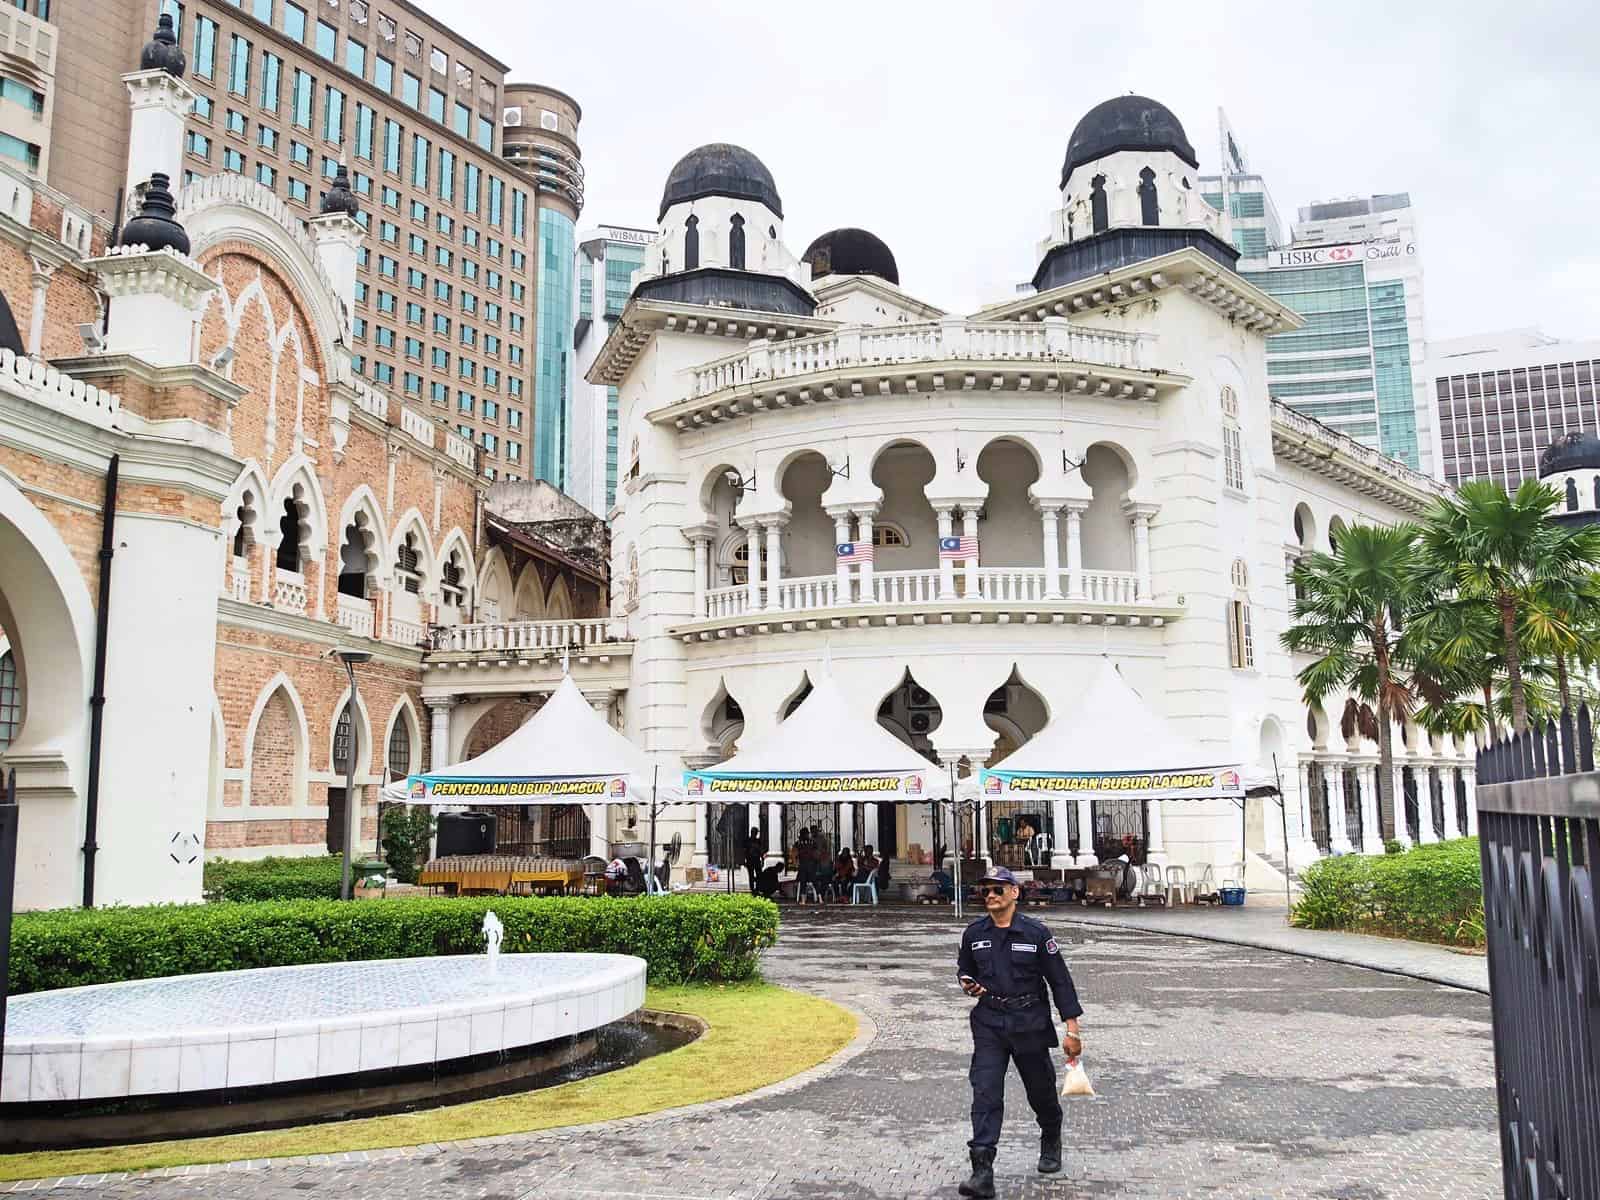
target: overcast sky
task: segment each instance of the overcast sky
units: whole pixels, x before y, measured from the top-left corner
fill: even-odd
[[[420,0],[431,11],[512,65],[511,77],[555,85],[578,99],[589,196],[581,222],[653,226],[665,175],[683,152],[708,141],[733,141],[755,152],[772,171],[785,205],[786,242],[799,255],[816,234],[844,224],[868,227],[892,247],[907,291],[958,312],[1006,298],[1034,269],[1070,131],[1087,108],[1133,90],[1163,102],[1181,118],[1206,172],[1216,170],[1216,108],[1222,106],[1286,220],[1310,200],[1408,190],[1418,211],[1428,336],[1437,339],[1530,325],[1562,337],[1600,337],[1600,17],[1592,0],[1434,3],[1405,0],[1310,5],[1059,0],[1003,4],[813,0],[803,6],[700,0],[687,4],[505,0]]]

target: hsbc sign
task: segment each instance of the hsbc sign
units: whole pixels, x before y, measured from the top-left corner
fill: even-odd
[[[1268,269],[1296,268],[1345,265],[1363,261],[1379,261],[1414,258],[1416,254],[1415,244],[1396,239],[1358,243],[1300,247],[1269,252],[1267,256]]]

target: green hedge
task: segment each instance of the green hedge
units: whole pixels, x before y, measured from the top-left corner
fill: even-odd
[[[248,902],[302,899],[339,899],[341,895],[342,860],[340,856],[318,856],[302,858],[270,857],[252,861],[211,860],[203,868],[203,889],[206,900]]]
[[[648,961],[651,984],[750,979],[757,974],[759,952],[775,943],[779,913],[772,902],[748,896],[692,896],[649,898],[406,898],[347,902],[310,900],[18,913],[13,926],[10,966],[13,993],[144,978],[295,964],[478,953],[483,951],[482,918],[492,908],[505,924],[504,951],[610,952],[636,954]]]
[[[1484,944],[1482,883],[1478,840],[1470,837],[1380,857],[1351,855],[1325,859],[1311,866],[1302,875],[1303,894],[1293,910],[1294,924],[1307,928],[1370,931],[1441,943],[1477,946]]]

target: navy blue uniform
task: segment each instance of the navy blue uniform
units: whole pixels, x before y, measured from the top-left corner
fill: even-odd
[[[1059,1135],[1063,1116],[1056,1089],[1056,1076],[1051,1054],[1057,1043],[1050,999],[1063,1019],[1078,1018],[1083,1012],[1069,972],[1049,929],[1039,921],[1016,912],[1009,927],[999,928],[987,914],[967,927],[962,936],[958,958],[958,973],[972,977],[987,990],[969,1014],[974,1047],[969,1074],[972,1092],[973,1149],[996,1147],[1003,1122],[1005,1076],[1009,1061],[1015,1061],[1043,1135]]]

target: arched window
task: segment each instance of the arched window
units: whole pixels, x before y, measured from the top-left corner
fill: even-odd
[[[1237,395],[1231,387],[1223,387],[1221,395],[1222,430],[1224,481],[1226,487],[1240,491],[1244,490],[1245,481],[1243,468],[1242,433],[1238,419],[1238,406]]]
[[[685,245],[684,270],[695,270],[699,264],[698,216],[690,215],[686,222]]]
[[[403,712],[395,721],[388,742],[386,758],[389,773],[398,778],[403,778],[410,774],[412,748],[409,727]]]
[[[1155,173],[1151,168],[1147,167],[1140,171],[1138,193],[1140,198],[1142,223],[1147,226],[1159,226],[1159,203],[1155,181]]]
[[[356,598],[365,599],[367,595],[367,571],[368,565],[367,548],[370,535],[366,527],[366,516],[362,512],[345,528],[340,553],[340,571],[338,579],[338,593]]]
[[[6,749],[19,732],[22,720],[22,693],[15,661],[10,650],[0,655],[0,751]]]
[[[1565,488],[1566,511],[1577,511],[1579,504],[1577,485],[1574,479],[1568,477]]]
[[[452,550],[441,568],[441,598],[443,605],[460,606],[465,601],[464,573],[460,560],[460,550]]]
[[[299,505],[293,497],[285,499],[279,527],[282,538],[277,552],[276,565],[280,569],[297,573],[301,572],[301,527],[302,515]]]
[[[1109,226],[1108,205],[1105,189],[1106,177],[1102,174],[1094,176],[1091,182],[1091,207],[1093,232],[1097,234],[1106,230]]]
[[[419,555],[416,548],[416,534],[408,531],[398,548],[395,566],[396,573],[403,582],[406,591],[415,594],[419,593],[421,580]]]
[[[744,218],[736,213],[731,219],[731,226],[729,238],[729,266],[735,269],[744,269],[746,257],[745,252],[745,245]]]
[[[241,495],[241,502],[236,511],[239,527],[234,536],[232,549],[234,557],[245,557],[254,546],[254,527],[257,515],[254,507],[255,499],[251,491],[247,490]]]
[[[348,770],[351,756],[353,750],[353,734],[350,707],[347,702],[340,714],[335,727],[333,743],[332,763],[333,771],[343,776]]]
[[[905,531],[900,526],[889,524],[875,523],[873,529],[873,543],[875,547],[903,547],[909,545],[909,540]]]
[[[1248,669],[1253,667],[1253,638],[1249,600],[1247,592],[1248,580],[1248,568],[1243,559],[1235,559],[1230,570],[1230,578],[1235,590],[1235,595],[1227,604],[1226,612],[1229,664],[1235,669]]]

